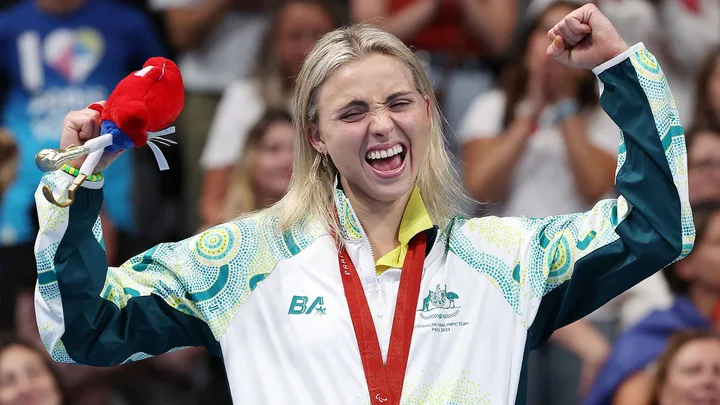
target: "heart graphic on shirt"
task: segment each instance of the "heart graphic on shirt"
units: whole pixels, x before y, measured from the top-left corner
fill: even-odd
[[[45,60],[59,75],[72,84],[83,83],[101,60],[104,50],[104,41],[100,33],[92,28],[80,28],[75,30],[69,29],[59,29],[52,32],[47,36],[44,45]]]

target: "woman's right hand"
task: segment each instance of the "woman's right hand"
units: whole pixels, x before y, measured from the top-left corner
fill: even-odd
[[[60,148],[66,148],[70,146],[77,146],[82,145],[91,139],[98,137],[101,128],[99,111],[89,108],[78,111],[73,111],[67,114],[64,119],[60,143]],[[111,153],[104,153],[95,169],[95,174],[104,170],[122,153],[122,151]],[[87,156],[82,156],[71,161],[68,165],[79,169],[85,160]],[[95,103],[104,107],[105,101]]]

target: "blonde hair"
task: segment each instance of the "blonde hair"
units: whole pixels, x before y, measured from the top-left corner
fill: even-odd
[[[454,217],[461,214],[465,203],[470,202],[462,187],[445,146],[440,111],[429,79],[418,59],[404,43],[386,31],[369,24],[356,24],[351,26],[338,29],[323,36],[315,45],[305,60],[297,80],[293,102],[293,117],[295,129],[293,173],[287,194],[269,210],[278,217],[280,229],[285,231],[311,217],[320,221],[329,230],[334,230],[336,235],[340,235],[333,202],[333,195],[337,171],[332,163],[323,164],[321,155],[311,144],[308,136],[311,126],[318,124],[318,95],[326,80],[338,69],[350,63],[375,54],[391,56],[404,63],[418,92],[430,100],[430,118],[428,148],[415,182],[433,223],[443,227]]]

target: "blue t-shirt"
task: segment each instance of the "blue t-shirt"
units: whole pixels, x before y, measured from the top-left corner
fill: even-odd
[[[64,117],[69,111],[82,109],[93,102],[107,98],[118,82],[134,70],[138,70],[149,57],[165,55],[159,36],[145,15],[130,6],[109,0],[89,0],[79,9],[69,14],[53,15],[38,9],[34,2],[26,0],[0,13],[0,75],[8,87],[0,115],[0,126],[8,129],[18,145],[19,153],[19,165],[16,178],[3,197],[0,208],[0,245],[11,245],[34,240],[34,192],[42,175],[34,163],[34,155],[43,148],[58,147]],[[104,209],[118,230],[132,231],[133,223],[132,193],[133,165],[131,153],[125,153],[104,172],[106,180]]]

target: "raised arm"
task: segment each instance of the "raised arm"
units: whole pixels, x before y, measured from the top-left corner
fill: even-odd
[[[598,202],[592,211],[580,214],[528,221],[525,225],[530,232],[524,242],[528,272],[545,275],[543,282],[534,286],[534,292],[543,298],[530,332],[542,342],[554,330],[588,314],[618,295],[669,264],[686,256],[693,247],[694,233],[687,186],[686,152],[683,132],[669,87],[655,57],[638,44],[620,56],[594,69],[601,82],[601,106],[622,130],[616,181],[619,199]]]
[[[504,264],[493,275],[505,296],[528,328],[532,346],[537,348],[556,330],[589,314],[618,295],[669,264],[686,256],[694,245],[694,231],[687,187],[686,152],[683,132],[668,84],[654,56],[639,44],[611,58],[593,69],[600,81],[601,91],[600,105],[621,129],[616,180],[619,199],[599,201],[589,212],[545,218],[485,218],[472,220],[451,236],[451,248],[456,249],[468,244],[459,238],[469,238],[484,249],[483,254],[495,256]],[[595,38],[595,32],[612,29],[612,25],[603,26],[601,21],[593,29],[593,44],[603,43],[601,37]],[[598,11],[593,5],[585,5],[578,12]]]

